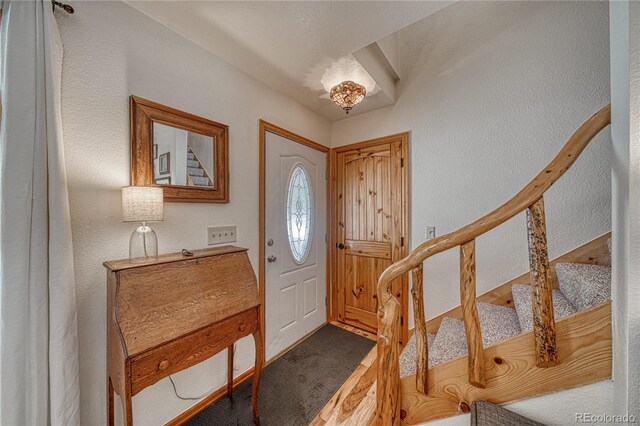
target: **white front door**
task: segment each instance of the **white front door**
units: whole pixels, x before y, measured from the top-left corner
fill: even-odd
[[[317,150],[267,131],[265,137],[266,152],[265,178],[265,348],[267,361],[283,351],[326,322],[326,197],[327,191],[326,168],[326,153]]]

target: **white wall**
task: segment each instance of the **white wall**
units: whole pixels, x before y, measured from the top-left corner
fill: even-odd
[[[133,226],[121,222],[120,188],[130,183],[128,95],[133,94],[230,125],[230,203],[225,205],[172,203],[165,205],[165,221],[154,225],[159,237],[159,249],[161,253],[206,247],[206,225],[238,225],[238,245],[248,247],[252,264],[257,269],[258,237],[258,119],[262,118],[323,144],[330,143],[330,122],[270,89],[122,2],[74,2],[75,15],[57,14],[65,52],[63,74],[62,101],[66,158],[69,183],[76,272],[80,350],[81,423],[87,425],[105,424],[105,371],[106,297],[104,261],[128,257],[128,240]],[[163,380],[134,397],[134,421],[138,424],[160,424],[169,420],[194,403],[176,399],[168,380]],[[223,385],[226,363],[222,355],[175,376],[178,389],[184,396],[201,395]],[[243,339],[237,352],[236,375],[246,370],[253,364],[253,343]]]
[[[411,243],[414,247],[425,240],[425,225],[435,225],[438,235],[453,231],[498,207],[518,191],[552,159],[578,126],[609,102],[609,64],[608,3],[556,2],[540,3],[528,2],[508,6],[520,8],[517,25],[506,26],[489,39],[476,37],[473,28],[484,34],[485,30],[477,21],[466,34],[456,34],[458,45],[475,44],[475,49],[453,61],[418,65],[408,78],[402,78],[396,105],[335,122],[332,128],[332,146],[338,146],[404,131],[411,131],[410,159],[411,171]],[[573,168],[545,196],[550,257],[555,257],[610,230],[610,132],[606,130],[593,141]],[[477,240],[478,294],[528,270],[526,226],[523,214]],[[425,264],[427,318],[459,305],[459,254],[456,249],[430,258]],[[439,51],[438,43],[447,43],[450,37],[426,40],[425,48],[431,53]],[[421,60],[430,61],[430,54],[420,55]],[[461,7],[477,7],[468,2]]]
[[[637,2],[617,1],[610,3],[612,114],[612,135],[614,150],[612,169],[613,226],[614,232],[613,260],[614,336],[614,349],[615,411],[619,413],[630,413],[640,419],[640,265],[638,261],[640,256],[640,6]]]
[[[629,146],[630,150],[629,197],[629,218],[628,287],[625,295],[628,302],[628,352],[627,409],[640,419],[640,261],[640,116],[640,4],[634,1],[629,3],[629,116]]]
[[[613,154],[612,159],[612,228],[613,232],[612,247],[612,284],[614,340],[614,371],[616,412],[627,412],[628,360],[628,298],[629,224],[629,105],[629,1],[612,1],[610,5],[611,84],[612,116],[612,123],[611,127]]]

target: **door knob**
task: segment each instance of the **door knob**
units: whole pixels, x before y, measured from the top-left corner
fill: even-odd
[[[344,245],[346,244],[340,243],[338,244],[338,248],[342,250],[343,248],[344,250],[346,246]]]
[[[271,256],[268,256],[267,261],[270,263],[272,263],[276,261],[277,259],[277,257],[273,255],[269,255]]]

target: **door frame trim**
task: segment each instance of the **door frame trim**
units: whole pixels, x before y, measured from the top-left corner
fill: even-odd
[[[260,311],[262,339],[266,339],[265,328],[265,258],[265,214],[266,196],[265,192],[266,186],[266,131],[319,151],[326,154],[326,174],[327,178],[331,169],[331,161],[330,148],[261,119],[259,123],[259,271],[258,275],[259,293],[261,302]],[[326,322],[330,322],[332,303],[328,300],[331,296],[331,254],[330,241],[326,242],[326,295],[327,299],[326,310]],[[331,231],[331,212],[330,203],[332,196],[330,180],[326,179],[326,230],[328,238]],[[262,357],[263,363],[266,362],[266,346],[263,344]]]
[[[401,141],[401,158],[403,162],[402,171],[403,189],[402,202],[402,218],[401,231],[405,244],[401,248],[401,259],[408,255],[410,244],[409,220],[410,206],[410,164],[409,157],[410,131],[391,135],[342,146],[331,149],[331,165],[330,184],[332,197],[331,210],[330,246],[331,252],[330,260],[332,273],[331,278],[331,320],[339,322],[338,318],[337,293],[338,289],[337,268],[337,251],[336,246],[338,238],[338,201],[337,196],[339,192],[337,186],[337,154],[351,150],[376,146]],[[401,327],[401,341],[406,344],[408,340],[408,293],[409,275],[404,274],[402,286],[401,315],[404,320]]]

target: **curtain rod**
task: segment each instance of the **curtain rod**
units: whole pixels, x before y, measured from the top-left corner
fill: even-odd
[[[54,11],[56,6],[61,8],[65,11],[70,14],[73,14],[74,12],[74,8],[71,6],[67,4],[64,4],[55,0],[52,0],[52,7]]]

